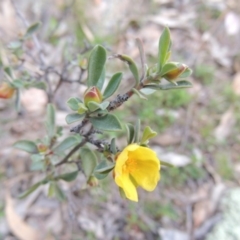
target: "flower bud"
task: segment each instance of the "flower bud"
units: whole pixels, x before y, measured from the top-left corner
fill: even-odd
[[[15,87],[14,89],[9,83],[5,82],[3,82],[0,86],[0,98],[7,99],[11,98],[13,95],[15,91]]]
[[[168,72],[162,76],[164,78],[170,81],[173,81],[179,77],[187,68],[187,66],[183,64],[180,64],[176,66],[176,68]]]
[[[92,176],[91,176],[87,182],[88,185],[92,187],[94,187],[98,186],[98,179],[96,177]]]
[[[101,103],[102,102],[102,98],[103,98],[101,93],[99,89],[95,86],[93,86],[86,90],[86,91],[84,95],[84,103],[86,107],[87,105],[90,101],[92,101],[97,103]]]
[[[46,152],[48,148],[47,146],[43,144],[39,144],[38,147],[39,152],[42,153]]]

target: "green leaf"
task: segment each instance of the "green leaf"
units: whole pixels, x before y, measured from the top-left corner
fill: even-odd
[[[167,167],[175,167],[175,166],[167,162],[163,161],[160,160],[160,164]]]
[[[146,100],[148,100],[144,93],[134,88],[132,88],[132,91],[140,98]]]
[[[121,125],[119,121],[115,115],[111,114],[107,114],[107,115],[100,117],[95,117],[89,118],[89,120],[95,128],[100,129],[98,130],[111,131],[121,131],[122,129]]]
[[[67,104],[70,109],[74,111],[78,111],[79,107],[79,103],[83,103],[82,102],[79,98],[73,97],[69,99],[68,98]]]
[[[78,103],[78,109],[77,113],[81,115],[86,113],[88,110],[88,109],[85,105],[84,103]]]
[[[138,86],[140,81],[139,76],[138,69],[136,64],[132,58],[126,55],[117,55],[119,58],[120,59],[123,61],[124,61],[128,64],[129,68],[132,73],[134,77],[136,82],[135,85],[136,86]]]
[[[122,74],[123,73],[119,72],[113,75],[109,81],[109,82],[105,90],[104,89],[103,98],[105,99],[111,96],[115,93],[118,88],[122,78]]]
[[[35,161],[37,162],[32,162],[30,166],[30,170],[33,171],[44,171],[45,169],[45,165],[43,161]]]
[[[56,132],[55,121],[55,109],[53,105],[52,104],[48,104],[47,109],[47,116],[46,125],[47,133],[51,139],[55,134]]]
[[[29,153],[38,153],[38,149],[37,145],[33,142],[28,140],[21,140],[15,143],[14,144],[13,146],[18,149],[25,151]]]
[[[192,74],[192,70],[190,68],[186,68],[184,72],[180,75],[179,74],[178,79],[187,78]]]
[[[49,180],[46,178],[38,182],[33,185],[27,190],[18,196],[18,198],[22,199],[26,197],[36,190],[38,187],[47,183],[48,183]]]
[[[88,87],[93,86],[97,86],[102,84],[101,81],[102,81],[100,78],[101,77],[106,61],[107,54],[105,48],[99,45],[95,46],[90,55],[88,67],[88,76],[87,83]],[[99,78],[100,80],[100,82],[99,83]]]
[[[129,123],[128,123],[124,126],[126,126],[127,134],[127,138],[128,144],[129,144],[133,143],[134,139],[134,134],[135,130],[133,125]]]
[[[189,82],[185,80],[180,80],[182,81],[177,81],[176,83],[172,83],[161,85],[157,85],[153,84],[145,85],[146,88],[149,88],[157,90],[167,90],[174,89],[187,88],[192,87],[192,84]]]
[[[12,79],[13,77],[12,68],[7,66],[7,67],[4,68],[4,72]]]
[[[105,67],[104,67],[99,79],[96,86],[97,86],[100,91],[101,91],[105,81]]]
[[[71,172],[60,175],[56,177],[56,180],[60,180],[59,179],[69,182],[70,182],[76,179],[78,175],[79,172],[77,171],[73,171],[75,172]]]
[[[39,22],[37,22],[28,27],[27,31],[26,32],[24,37],[27,38],[29,37],[37,31],[41,25],[41,23]]]
[[[165,64],[166,60],[167,56],[168,58],[168,53],[170,49],[171,43],[170,35],[170,31],[168,27],[165,27],[162,34],[161,35],[159,40],[158,53],[158,71],[156,72],[160,73],[164,64]]]
[[[34,88],[46,90],[47,86],[45,82],[42,82],[36,81],[32,83],[31,82],[30,87],[32,87]]]
[[[18,198],[22,199],[26,197],[36,190],[38,187],[42,185],[42,184],[43,183],[39,182],[33,185],[26,191],[19,195]]]
[[[68,137],[65,139],[59,144],[55,147],[53,149],[54,152],[63,152],[68,149],[74,146],[78,143],[78,139],[76,137],[72,136]]]
[[[97,110],[98,109],[105,110],[108,106],[110,102],[106,101],[101,103],[100,104],[93,101],[89,101],[87,105],[90,111],[92,111],[92,112]]]
[[[12,81],[12,85],[17,88],[24,88],[25,84],[25,82],[23,82],[23,81],[19,79],[14,79],[16,80]]]
[[[146,127],[144,128],[146,129],[144,129],[141,141],[141,143],[145,143],[147,141],[151,138],[155,137],[157,134],[158,133],[154,131],[148,126]]]
[[[111,172],[112,170],[115,166],[115,165],[113,162],[112,164],[108,164],[100,168],[101,167],[96,168],[94,171],[95,173],[99,173],[104,174]]]
[[[81,159],[83,172],[84,172],[88,181],[89,178],[92,174],[97,164],[97,160],[96,156],[93,151],[92,151],[88,148],[82,148],[80,152],[80,157]]]
[[[68,114],[65,119],[67,123],[68,124],[75,123],[73,122],[79,121],[84,118],[85,114],[71,113],[73,114]]]
[[[54,192],[56,197],[61,201],[63,201],[67,198],[66,197],[64,193],[57,183],[56,182],[52,182],[53,186],[53,192]]]
[[[107,166],[108,165],[106,160],[104,160],[100,162],[96,167],[93,174],[98,180],[101,180],[107,177],[108,173],[103,173],[103,174],[95,172],[97,169],[100,169]]]
[[[110,151],[114,154],[118,153],[117,152],[116,144],[116,140],[117,139],[113,138],[112,137],[110,147]]]
[[[139,91],[142,93],[146,95],[150,95],[154,93],[156,90],[148,88],[143,88]]]
[[[57,136],[60,136],[58,137],[62,136],[63,127],[59,126],[57,126],[56,132]]]
[[[164,64],[161,71],[161,76],[162,76],[173,70],[178,69],[178,64],[180,63],[169,62],[165,64]]]
[[[14,50],[20,48],[22,46],[22,42],[18,40],[10,42],[7,46],[8,48]]]
[[[42,154],[32,154],[31,156],[31,160],[34,162],[38,162],[44,160],[45,156]]]
[[[139,137],[141,128],[141,124],[140,119],[137,119],[135,126],[135,129],[134,134],[135,132],[134,138],[134,142],[137,143],[139,142]]]
[[[55,194],[55,186],[53,186],[57,183],[51,181],[49,184],[48,193],[48,197],[50,197],[50,198],[54,196]]]

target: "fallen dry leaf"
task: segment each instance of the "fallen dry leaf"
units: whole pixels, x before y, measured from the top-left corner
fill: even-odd
[[[233,127],[235,123],[234,113],[233,108],[229,108],[222,116],[219,124],[216,128],[214,134],[216,138],[218,141],[222,141],[226,139],[230,134]]]
[[[196,228],[200,226],[209,216],[210,212],[209,211],[209,201],[207,198],[206,200],[200,201],[195,204],[193,213],[193,217],[194,227]]]
[[[240,72],[238,73],[236,73],[233,80],[232,86],[233,90],[236,95],[240,95]]]
[[[18,239],[23,240],[40,240],[41,233],[34,229],[30,226],[24,221],[23,221],[19,215],[15,212],[14,207],[13,199],[11,197],[9,193],[7,193],[6,196],[6,216],[8,224],[12,232]]]

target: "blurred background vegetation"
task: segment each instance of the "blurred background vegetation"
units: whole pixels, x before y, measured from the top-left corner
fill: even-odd
[[[17,200],[17,194],[23,191],[41,177],[30,172],[30,163],[29,156],[19,151],[12,149],[11,145],[18,139],[36,139],[43,136],[45,109],[47,98],[45,91],[33,89],[24,91],[21,99],[22,113],[19,117],[14,109],[14,101],[0,100],[0,140],[2,144],[0,151],[0,184],[3,189],[0,193],[0,239],[19,239],[16,234],[22,227],[23,239],[32,240],[31,231],[44,232],[46,239],[76,240],[85,239],[159,239],[168,240],[203,239],[220,240],[240,239],[240,233],[237,227],[240,221],[240,203],[235,199],[240,199],[239,181],[240,169],[239,157],[240,153],[240,34],[240,6],[238,0],[153,0],[149,1],[105,0],[51,0],[37,1],[25,0],[1,0],[0,5],[0,40],[1,58],[11,66],[20,61],[7,51],[8,43],[15,40],[26,30],[26,23],[31,24],[38,21],[42,23],[37,36],[44,59],[47,64],[61,70],[68,63],[64,70],[74,79],[79,74],[76,68],[78,61],[87,55],[86,50],[98,43],[106,47],[110,56],[116,53],[129,55],[137,61],[140,67],[140,59],[135,39],[140,38],[143,42],[148,63],[156,62],[158,39],[165,25],[170,28],[172,37],[172,59],[186,63],[194,71],[191,80],[193,87],[189,89],[155,92],[146,102],[134,96],[115,112],[119,118],[133,123],[140,117],[143,126],[149,125],[160,134],[151,141],[151,145],[161,159],[172,163],[176,168],[162,168],[160,185],[154,193],[140,192],[140,200],[137,205],[121,198],[111,176],[102,182],[100,188],[87,188],[79,182],[69,185],[62,185],[68,197],[66,202],[46,198],[46,189],[43,187],[24,200]],[[66,83],[61,86],[54,99],[57,109],[57,124],[64,127],[65,136],[70,131],[64,119],[69,110],[66,104],[68,97],[81,97],[86,87],[77,83]],[[20,58],[27,63],[22,70],[41,75],[41,70],[32,57],[39,51],[34,44],[34,39],[29,39],[25,46],[25,52]],[[109,59],[107,65],[108,77],[117,71],[124,71],[124,86],[118,92],[124,93],[133,82],[131,74],[123,63],[115,59]],[[122,146],[126,143],[125,135],[120,132],[118,144]],[[49,80],[56,84],[58,77],[53,72]],[[4,78],[1,70],[0,77]],[[20,223],[19,216],[23,219]]]

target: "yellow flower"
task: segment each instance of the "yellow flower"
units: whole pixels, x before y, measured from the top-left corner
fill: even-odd
[[[156,188],[157,184],[160,179],[160,162],[156,155],[156,153],[149,148],[140,146],[136,144],[131,144],[126,147],[117,157],[114,171],[116,184],[121,188],[122,188],[127,198],[133,201],[138,201],[137,187],[139,186],[148,191],[152,191]]]

